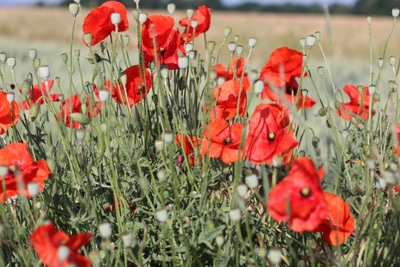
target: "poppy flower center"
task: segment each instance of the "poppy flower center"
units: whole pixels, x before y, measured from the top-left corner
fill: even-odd
[[[224,144],[227,145],[232,143],[232,141],[229,137],[225,139],[224,140]]]
[[[303,187],[300,192],[300,193],[302,197],[307,198],[311,196],[311,189],[308,187]]]
[[[267,136],[268,141],[273,141],[275,139],[276,135],[274,132],[270,132],[269,134],[268,132],[268,138]]]
[[[146,92],[145,87],[143,84],[142,86],[138,86],[137,91],[136,89],[136,94],[139,95],[144,94]]]

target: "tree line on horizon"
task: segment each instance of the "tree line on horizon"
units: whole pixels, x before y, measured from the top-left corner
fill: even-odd
[[[214,10],[229,11],[256,12],[292,13],[324,13],[324,7],[320,4],[316,3],[307,5],[288,3],[263,5],[258,3],[249,2],[233,6],[226,6],[219,0],[150,0],[140,1],[141,8],[150,9],[163,9],[170,2],[175,4],[177,9],[182,9],[195,8],[201,5],[206,5]],[[400,7],[400,0],[357,0],[355,4],[351,6],[335,3],[328,6],[329,12],[332,14],[343,14],[366,15],[391,15],[391,10],[396,7]],[[81,5],[88,7],[96,7],[108,0],[82,0]],[[131,0],[119,0],[129,8],[133,8],[135,3]],[[70,0],[65,0],[61,5],[69,5]]]

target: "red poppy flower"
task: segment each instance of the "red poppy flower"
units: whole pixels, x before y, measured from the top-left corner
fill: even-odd
[[[349,84],[344,86],[343,90],[350,98],[350,102],[342,103],[341,104],[340,108],[336,110],[337,114],[342,118],[346,120],[350,120],[354,118],[353,113],[368,122],[369,116],[370,94],[367,86],[363,86],[359,92],[358,88],[356,86]],[[375,114],[375,110],[371,110],[371,114],[373,115]]]
[[[259,104],[256,108],[252,115],[249,126],[249,131],[245,143],[245,154],[247,159],[254,164],[271,164],[275,156],[279,156],[283,157],[282,165],[288,162],[291,150],[298,145],[298,142],[288,133],[287,124],[289,120],[286,109],[283,109],[277,105],[265,104]]]
[[[214,121],[209,125],[205,126],[204,136],[202,140],[201,146],[201,150],[203,154],[207,154],[210,158],[220,158],[222,162],[226,163],[230,163],[235,162],[240,159],[243,153],[239,148],[242,136],[243,129],[243,125],[238,123],[233,123],[231,126],[227,121],[219,119]]]
[[[69,115],[72,113],[80,113],[82,104],[80,99],[80,95],[79,94],[75,94],[63,101],[61,105],[61,112],[57,115],[57,119],[63,121],[66,125],[67,127],[71,127],[76,129],[81,128],[81,126],[78,122],[74,121],[73,120],[71,124],[71,119]],[[87,95],[88,98],[86,102],[87,108],[86,114],[84,114],[90,118],[97,116],[100,112],[102,104],[99,102],[92,104],[92,101],[90,101],[90,95]]]
[[[28,183],[35,182],[39,184],[39,191],[43,190],[45,180],[49,177],[51,173],[47,165],[46,161],[43,160],[33,161],[32,157],[29,152],[28,145],[24,143],[12,143],[0,150],[0,166],[8,167],[8,171],[4,178],[5,180],[5,186],[6,192],[1,185],[0,190],[0,201],[4,202],[9,198],[19,194],[27,196],[30,196],[27,187]]]
[[[0,135],[4,134],[6,132],[8,128],[14,125],[19,121],[20,117],[20,110],[17,103],[14,100],[10,106],[10,104],[7,99],[7,93],[3,92],[0,92]]]
[[[321,168],[316,172],[314,164],[309,158],[298,158],[292,162],[291,169],[286,177],[280,182],[270,191],[267,206],[269,212],[272,218],[279,222],[287,221],[291,229],[296,232],[313,231],[329,216],[327,205],[325,201],[323,191],[320,184],[323,174],[323,169]]]
[[[194,152],[195,152],[196,147],[200,144],[201,140],[200,138],[194,136],[190,136],[190,137],[185,134],[176,134],[175,137],[175,141],[177,145],[177,146],[181,147],[183,151],[188,158],[189,162],[192,166],[196,164]]]
[[[227,69],[224,65],[220,64],[217,65],[212,67],[212,70],[215,70],[217,73],[217,77],[224,77],[227,81],[232,79],[235,77],[239,79],[242,77],[244,69],[246,62],[245,58],[241,57],[242,58],[234,57],[231,63]]]
[[[157,65],[165,64],[169,69],[178,69],[178,49],[184,54],[183,40],[177,30],[173,29],[174,25],[174,19],[169,16],[165,16],[156,14],[148,17],[142,28],[142,48],[146,68],[150,62],[155,62],[156,58],[158,59]]]
[[[118,31],[121,32],[127,31],[129,27],[129,23],[127,18],[127,14],[125,6],[121,3],[116,1],[107,1],[98,7],[94,8],[85,18],[83,24],[83,34],[91,33],[92,37],[91,47],[103,40],[108,36],[114,31],[116,27],[111,21],[111,14],[116,13],[120,13],[121,20],[118,26]],[[85,43],[84,40],[85,45],[89,45]]]
[[[119,208],[121,206],[121,202],[118,198],[116,202],[114,196],[112,196],[113,202],[112,204],[106,203],[108,204],[103,205],[103,209],[108,212],[112,211],[116,211],[116,206],[117,204]],[[134,202],[134,198],[133,197],[129,199],[129,201],[127,200],[129,206],[131,211],[134,212],[136,210],[136,206]]]
[[[211,9],[203,5],[198,7],[198,8],[194,13],[193,17],[189,20],[188,16],[184,18],[179,21],[179,24],[184,27],[184,33],[183,31],[182,36],[188,44],[189,41],[190,42],[196,37],[202,33],[206,32],[209,29],[211,20]],[[197,22],[197,26],[195,29],[190,25],[190,21],[194,20],[198,21]],[[194,35],[193,37],[193,33],[195,33]]]
[[[300,95],[298,97],[298,84],[295,78],[301,77],[302,73],[303,58],[303,54],[294,50],[282,46],[281,48],[277,49],[270,55],[270,59],[262,69],[261,68],[259,79],[264,82],[264,90],[261,96],[263,99],[267,97],[272,101],[282,101],[281,96],[275,92],[273,87],[276,87],[275,90],[285,90],[282,93],[290,103],[294,103],[298,104],[298,108],[307,108],[312,107],[315,103],[315,101],[309,97]]]
[[[343,244],[345,241],[352,233],[355,229],[354,224],[354,218],[350,215],[350,211],[349,207],[345,201],[340,197],[334,194],[328,192],[324,192],[324,197],[328,207],[329,215],[322,222],[314,231],[317,232],[322,232],[324,240],[328,243],[335,246]]]
[[[30,241],[35,249],[39,257],[47,267],[65,267],[73,265],[79,267],[91,267],[91,261],[79,253],[78,254],[78,249],[88,243],[92,236],[92,233],[79,233],[70,237],[64,232],[55,228],[53,223],[52,222],[45,224],[40,226],[34,231],[30,237]],[[69,254],[65,260],[61,261],[58,256],[58,251],[61,246],[63,246],[69,249]]]
[[[238,115],[243,116],[246,108],[247,100],[246,93],[246,89],[244,84],[237,80],[233,79],[226,82],[220,87],[218,85],[214,90],[214,97],[217,101],[216,107],[211,111],[210,115],[212,120],[219,119],[230,119],[235,117],[237,110],[238,102],[239,100],[239,109]]]
[[[59,101],[60,101],[60,94],[50,94],[49,92],[54,84],[54,80],[47,80],[47,86],[45,81],[44,81],[40,84],[42,85],[36,84],[31,88],[28,100],[23,100],[21,103],[22,108],[28,111],[33,104],[43,105],[45,101],[46,100],[43,98],[47,98],[54,102]],[[20,92],[22,92],[22,90],[20,87]]]
[[[396,132],[397,140],[395,141],[394,148],[394,152],[396,155],[400,155],[400,144],[399,146],[400,140],[400,124],[398,124],[396,128]]]

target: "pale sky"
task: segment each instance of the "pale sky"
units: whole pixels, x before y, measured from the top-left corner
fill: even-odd
[[[242,3],[247,2],[252,2],[262,4],[276,4],[289,3],[304,4],[306,5],[314,3],[325,4],[339,3],[349,5],[353,5],[357,0],[221,0],[224,4],[229,5],[233,5]],[[39,2],[49,4],[58,4],[63,0],[0,0],[0,6],[14,6],[29,5],[33,5],[39,3]]]

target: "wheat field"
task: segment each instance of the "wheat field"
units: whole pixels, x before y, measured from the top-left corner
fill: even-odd
[[[328,16],[321,14],[308,15],[296,14],[245,13],[229,12],[213,12],[211,27],[207,34],[207,40],[214,40],[218,45],[222,44],[224,28],[228,27],[232,28],[232,32],[227,41],[232,41],[235,35],[239,36],[238,43],[243,45],[247,51],[247,42],[250,37],[256,37],[258,42],[253,52],[250,63],[250,68],[259,69],[268,59],[271,52],[278,47],[285,46],[300,50],[299,39],[319,31],[321,35],[321,44],[327,56],[327,61],[323,61],[319,47],[314,47],[310,54],[312,62],[315,66],[328,63],[340,81],[361,84],[369,76],[370,42],[372,46],[373,64],[376,64],[376,60],[383,55],[383,49],[394,20],[390,17],[372,17],[371,38],[366,17],[337,15]],[[8,56],[16,56],[20,67],[18,74],[23,76],[29,69],[28,49],[36,48],[43,64],[49,64],[55,72],[62,71],[64,67],[59,56],[62,52],[68,52],[73,20],[67,8],[34,7],[0,9],[0,52],[6,52]],[[87,53],[88,49],[81,44],[83,18],[90,10],[84,9],[77,15],[74,39],[74,48],[80,48],[83,54]],[[132,10],[128,15],[132,27],[125,33],[131,37],[131,42],[129,47],[132,57],[132,62],[137,62],[136,47],[136,29]],[[397,48],[400,41],[400,31],[396,28],[389,42],[386,56],[398,56]],[[227,63],[229,56],[226,46],[222,51],[221,63]],[[167,10],[142,10],[150,15],[158,13],[167,14]],[[203,37],[197,43],[199,51],[204,51]],[[183,11],[174,14],[176,21],[185,15]]]

